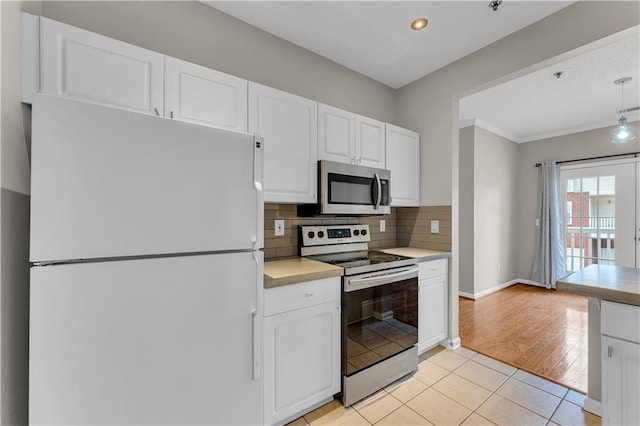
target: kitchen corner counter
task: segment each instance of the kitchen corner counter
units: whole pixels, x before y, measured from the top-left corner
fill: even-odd
[[[321,279],[342,276],[343,274],[343,268],[301,257],[276,260],[267,260],[264,264],[264,288],[270,288]]]
[[[381,251],[385,253],[396,255],[409,257],[418,259],[418,262],[447,258],[451,258],[451,252],[447,252],[435,250],[418,248],[408,247],[399,247],[401,248],[382,249]]]
[[[556,282],[556,286],[557,290],[624,304],[640,306],[640,269],[636,268],[600,265],[590,265],[585,268],[575,272],[568,276]]]

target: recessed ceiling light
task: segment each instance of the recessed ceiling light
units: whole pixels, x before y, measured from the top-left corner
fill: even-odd
[[[428,24],[428,20],[425,18],[418,18],[411,23],[411,28],[414,30],[421,30],[425,28]]]

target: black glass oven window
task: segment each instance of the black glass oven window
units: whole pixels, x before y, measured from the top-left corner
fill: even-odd
[[[345,302],[343,313],[343,323],[346,327],[343,353],[345,357],[344,364],[345,375],[351,375],[370,366],[399,353],[416,344],[418,340],[418,287],[417,278],[347,293],[343,293]]]
[[[328,202],[331,204],[344,204],[367,205],[372,205],[372,189],[373,178],[368,178],[330,173],[328,175]]]

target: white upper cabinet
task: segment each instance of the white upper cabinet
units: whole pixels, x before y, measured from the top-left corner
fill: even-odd
[[[356,134],[355,138],[356,144],[356,160],[358,164],[370,167],[385,169],[386,165],[385,140],[386,142],[385,129],[385,123],[380,121],[365,117],[356,115]]]
[[[174,58],[165,56],[165,116],[189,122],[243,132],[247,132],[247,80]]]
[[[43,92],[71,98],[145,113],[156,114],[163,114],[163,56],[158,53],[45,18],[41,18],[41,88]]]
[[[333,107],[319,103],[318,106],[318,159],[352,164],[356,164],[355,141],[355,114]]]
[[[415,132],[386,123],[386,167],[391,171],[391,194],[392,200],[391,204],[393,207],[404,206],[420,206],[420,135]]]
[[[385,123],[330,106],[318,103],[318,159],[351,164],[357,164],[372,167],[385,168]]]
[[[249,132],[264,136],[264,188],[265,202],[278,203],[315,203],[317,188],[317,102],[249,81]]]

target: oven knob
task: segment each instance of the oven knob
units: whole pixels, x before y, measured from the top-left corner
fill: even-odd
[[[307,235],[308,235],[308,238],[314,238],[315,234],[313,231],[309,231]]]
[[[356,229],[355,229],[353,233],[354,233],[355,236],[358,236],[360,233],[360,231]]]
[[[324,232],[323,231],[319,231],[318,233],[318,237],[321,238],[325,237],[324,236]]]
[[[361,235],[367,235],[367,231],[366,229],[362,229],[361,231]]]

